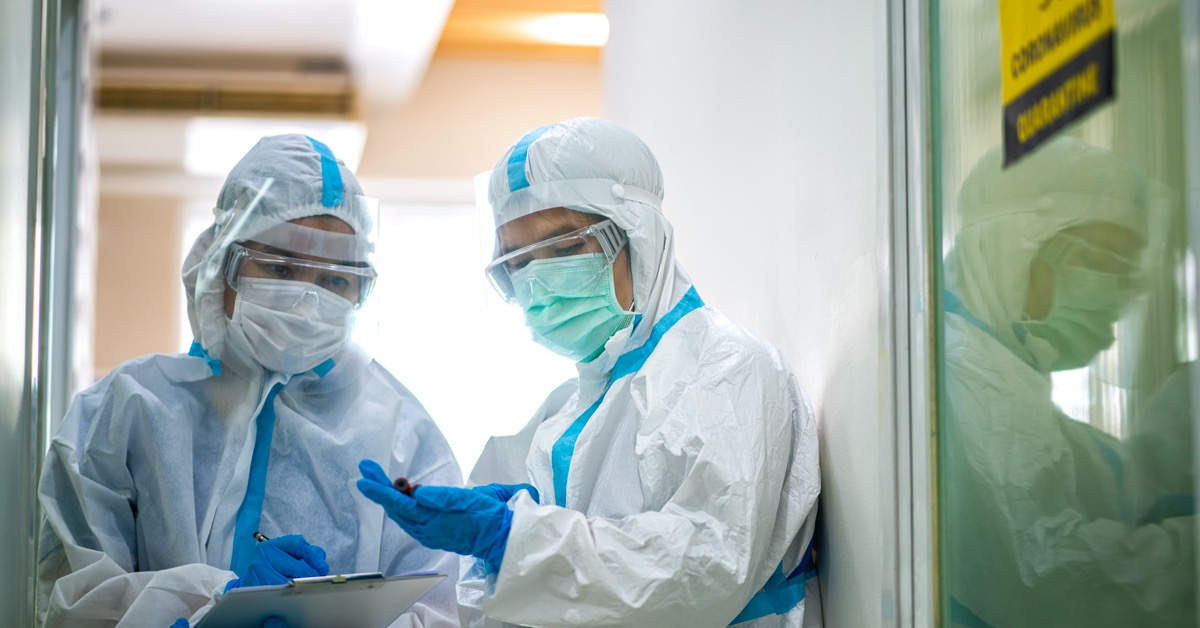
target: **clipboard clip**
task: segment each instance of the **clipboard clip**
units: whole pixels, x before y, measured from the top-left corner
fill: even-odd
[[[340,584],[352,581],[379,579],[383,579],[383,574],[379,572],[367,572],[365,573],[339,574],[323,576],[296,578],[289,581],[287,586],[292,587],[297,587],[312,584]]]

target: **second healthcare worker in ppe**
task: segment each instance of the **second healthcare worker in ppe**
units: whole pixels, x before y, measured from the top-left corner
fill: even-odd
[[[45,513],[38,560],[39,613],[45,625],[169,626],[181,617],[196,621],[230,588],[284,583],[289,578],[332,573],[434,571],[456,576],[458,557],[422,547],[352,489],[359,460],[365,455],[420,483],[455,485],[461,476],[447,443],[417,400],[349,338],[357,307],[366,299],[375,278],[371,252],[372,210],[352,173],[320,142],[299,134],[263,138],[233,169],[219,194],[214,224],[199,236],[184,263],[183,278],[195,342],[189,354],[145,356],[123,364],[74,400],[47,456],[39,490]],[[458,625],[453,583],[446,581],[395,623],[402,626]]]
[[[610,626],[793,626],[820,624],[811,549],[820,481],[814,416],[780,353],[707,306],[675,258],[672,228],[660,210],[664,187],[657,161],[643,142],[624,128],[603,119],[575,119],[532,130],[507,150],[491,173],[488,197],[497,225],[497,253],[487,272],[503,296],[521,307],[536,342],[578,362],[578,377],[553,392],[521,434],[491,439],[472,474],[473,489],[422,485],[410,497],[392,489],[388,477],[372,461],[364,461],[360,491],[383,506],[393,520],[425,545],[469,555],[458,591],[465,623]]]
[[[1126,441],[1067,415],[1054,404],[1052,372],[1083,368],[1114,343],[1116,324],[1142,296],[1155,266],[1159,224],[1152,186],[1130,164],[1113,153],[1071,137],[1061,137],[1005,170],[999,148],[987,154],[965,179],[959,201],[959,229],[946,263],[945,372],[945,417],[940,432],[941,517],[939,521],[952,624],[967,626],[1192,626],[1195,618],[1195,516],[1151,516],[1156,493],[1140,480],[1150,462]]]

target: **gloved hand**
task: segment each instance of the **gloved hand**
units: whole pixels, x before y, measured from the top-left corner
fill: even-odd
[[[502,562],[512,521],[512,510],[502,501],[476,490],[450,487],[423,485],[413,491],[413,496],[409,497],[397,491],[383,469],[375,461],[364,460],[358,465],[363,476],[356,484],[363,495],[382,506],[389,517],[410,535],[424,546],[482,558],[492,568],[498,570]]]
[[[502,502],[507,503],[515,494],[521,490],[526,490],[535,502],[540,503],[540,495],[537,489],[533,486],[527,483],[513,484],[504,484],[492,483],[490,484],[473,487],[471,490],[490,496]]]
[[[225,591],[241,587],[286,584],[291,578],[323,576],[329,573],[324,550],[317,546],[307,543],[301,535],[287,535],[260,542],[256,545],[254,554],[245,576],[231,581]]]

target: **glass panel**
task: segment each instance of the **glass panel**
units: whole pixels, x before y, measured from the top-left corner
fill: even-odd
[[[936,274],[940,294],[937,463],[940,625],[968,626],[1196,626],[1195,498],[1191,380],[1197,357],[1194,260],[1186,209],[1187,174],[1200,166],[1186,161],[1185,129],[1200,113],[1185,108],[1181,0],[1116,0],[1116,100],[1088,114],[1016,164],[1003,168],[999,22],[996,2],[942,1],[931,4],[934,220],[943,250]]]

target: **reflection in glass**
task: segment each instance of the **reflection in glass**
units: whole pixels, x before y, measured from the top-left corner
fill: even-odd
[[[1119,324],[1145,309],[1154,276],[1163,274],[1164,192],[1124,159],[1073,137],[1061,137],[1004,171],[999,148],[989,151],[967,175],[960,192],[953,245],[945,259],[943,408],[939,434],[944,611],[950,624],[973,626],[1073,626],[1194,625],[1195,570],[1190,401],[1186,376],[1172,378],[1148,404],[1143,415],[1125,420],[1127,434],[1112,434],[1103,428],[1112,421],[1080,421],[1067,415],[1054,402],[1052,373],[1093,366],[1110,387],[1122,387],[1120,361],[1134,355],[1140,335]]]

